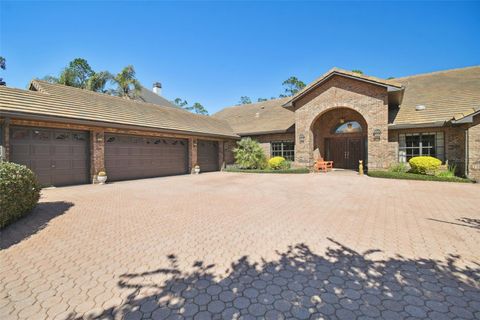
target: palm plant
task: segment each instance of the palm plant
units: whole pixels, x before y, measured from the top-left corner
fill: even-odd
[[[128,99],[132,99],[136,98],[139,94],[142,88],[140,82],[136,79],[135,75],[135,71],[133,66],[130,65],[126,67],[111,80],[115,83],[117,87],[110,91],[111,94]]]
[[[110,72],[106,71],[100,71],[102,72],[95,73],[87,80],[86,85],[86,89],[89,90],[102,93],[106,93],[108,90],[105,89],[106,85],[113,80],[113,76]]]
[[[265,154],[263,149],[258,142],[249,138],[244,138],[237,142],[237,147],[233,150],[236,164],[238,166],[242,169],[262,169],[266,167],[267,162]]]

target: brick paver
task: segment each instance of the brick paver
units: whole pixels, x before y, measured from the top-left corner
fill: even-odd
[[[30,215],[2,231],[0,259],[0,319],[60,319],[91,318],[160,319],[180,317],[197,319],[244,318],[354,319],[363,317],[399,319],[412,317],[438,319],[480,319],[480,246],[480,186],[469,184],[384,180],[335,172],[327,174],[292,175],[266,175],[219,173],[131,181],[98,186],[87,185],[44,190],[39,207]]]

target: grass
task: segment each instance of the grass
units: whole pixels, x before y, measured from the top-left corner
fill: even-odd
[[[310,172],[308,168],[294,168],[278,170],[266,169],[247,169],[231,168],[227,168],[223,171],[227,172],[231,172],[252,173],[268,173],[289,174],[303,174],[308,173]]]
[[[470,179],[453,176],[440,176],[426,175],[411,173],[400,172],[380,171],[369,171],[368,176],[377,178],[398,179],[415,180],[432,181],[453,182],[470,183],[474,183],[474,181]]]

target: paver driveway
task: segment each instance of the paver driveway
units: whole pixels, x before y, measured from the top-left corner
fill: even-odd
[[[459,318],[466,319],[480,318],[479,266],[480,262],[480,185],[375,179],[342,173],[297,175],[266,175],[213,173],[196,176],[182,176],[124,182],[101,186],[90,185],[43,190],[41,203],[34,213],[4,230],[1,239],[1,319],[147,318],[162,319],[170,317],[221,318],[303,318],[352,319],[366,317],[392,319],[415,317],[437,319]]]

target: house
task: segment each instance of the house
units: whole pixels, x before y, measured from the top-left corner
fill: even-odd
[[[332,69],[291,97],[245,105],[228,107],[216,113],[212,117],[227,121],[235,132],[242,137],[251,137],[260,142],[268,156],[282,156],[294,162],[296,166],[312,167],[316,155],[327,160],[332,160],[337,168],[358,169],[359,160],[363,160],[366,167],[372,169],[384,169],[397,162],[407,162],[412,156],[427,155],[434,156],[451,165],[455,165],[459,173],[480,180],[480,66],[475,66],[387,80],[363,75],[336,68]],[[231,162],[231,154],[226,154],[227,162]]]
[[[312,167],[316,157],[332,160],[336,168],[357,169],[360,159],[368,169],[386,169],[393,163],[404,162],[416,155],[430,155],[456,166],[459,173],[480,180],[480,66],[476,66],[387,80],[334,68],[307,86],[294,96],[252,104],[225,108],[211,117],[199,115],[177,108],[155,93],[145,89],[135,101],[37,80],[31,82],[29,91],[0,86],[0,144],[4,159],[26,165],[34,171],[43,185],[65,185],[95,182],[99,171],[106,170],[109,180],[113,181],[190,173],[197,163],[203,172],[220,170],[225,164],[233,163],[232,150],[240,137],[252,137],[260,142],[268,156],[282,156],[294,162],[295,166]]]
[[[0,139],[5,160],[27,165],[36,173],[41,184],[57,186],[95,182],[99,171],[106,170],[109,180],[113,181],[189,173],[196,164],[200,165],[204,172],[218,170],[223,164],[224,142],[238,139],[226,121],[206,116],[193,114],[185,110],[174,107],[163,98],[142,94],[140,98],[157,104],[131,100],[71,87],[33,80],[28,91],[0,86]]]

